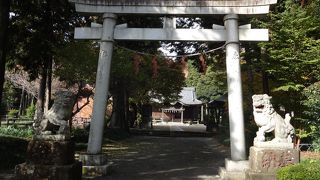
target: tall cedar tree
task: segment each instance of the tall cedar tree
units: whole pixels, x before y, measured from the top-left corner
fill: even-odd
[[[10,4],[10,0],[1,0],[0,3],[0,106],[1,106],[3,90],[4,81],[5,69],[6,58],[7,44],[8,30],[9,14]]]

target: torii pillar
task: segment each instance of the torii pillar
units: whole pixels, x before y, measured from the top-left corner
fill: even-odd
[[[246,160],[245,139],[244,122],[243,109],[242,90],[241,71],[240,66],[239,43],[238,15],[234,14],[229,14],[224,17],[224,21],[227,35],[226,48],[226,64],[227,72],[228,94],[228,106],[229,120],[230,136],[231,158],[232,160],[237,161]]]
[[[107,104],[108,91],[109,87],[110,71],[113,49],[114,33],[114,29],[116,22],[116,15],[111,13],[104,13],[103,16],[103,24],[102,29],[103,29],[100,42],[100,48],[98,64],[96,79],[95,95],[94,99],[93,112],[92,120],[90,124],[90,133],[87,150],[87,154],[80,155],[80,159],[83,164],[83,170],[85,175],[91,175],[87,171],[93,170],[95,176],[103,175],[107,174],[108,164],[106,155],[101,153],[103,138],[103,132],[105,124],[105,112]]]

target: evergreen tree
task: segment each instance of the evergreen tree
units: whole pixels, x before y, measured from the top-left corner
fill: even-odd
[[[187,86],[191,86],[196,88],[197,96],[200,97],[205,98],[203,99],[213,100],[222,95],[226,93],[227,89],[226,80],[226,76],[225,69],[223,61],[223,57],[215,56],[217,57],[212,57],[208,56],[208,60],[207,61],[208,63],[207,68],[205,73],[203,73],[199,72],[199,70],[196,65],[193,65],[190,60],[188,63],[189,75],[186,80],[186,84]]]
[[[2,104],[2,98],[4,82],[5,68],[6,59],[7,45],[8,30],[9,14],[10,4],[10,0],[2,0],[0,3],[0,107]],[[0,108],[1,110],[1,106]]]

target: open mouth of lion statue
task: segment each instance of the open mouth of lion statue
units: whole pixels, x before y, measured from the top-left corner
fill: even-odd
[[[263,111],[265,106],[263,105],[255,105],[254,107],[254,111],[257,113],[262,113]]]

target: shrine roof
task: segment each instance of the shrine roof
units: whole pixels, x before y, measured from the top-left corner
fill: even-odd
[[[197,99],[196,93],[196,89],[193,87],[184,87],[180,93],[179,95],[181,96],[181,97],[178,102],[184,105],[199,105],[203,104],[203,102]]]
[[[265,14],[269,12],[269,5],[277,3],[277,0],[68,0],[76,5],[76,10],[80,12],[91,13],[103,13],[128,14],[173,14],[177,15],[182,14],[228,14],[232,13],[239,14]]]

